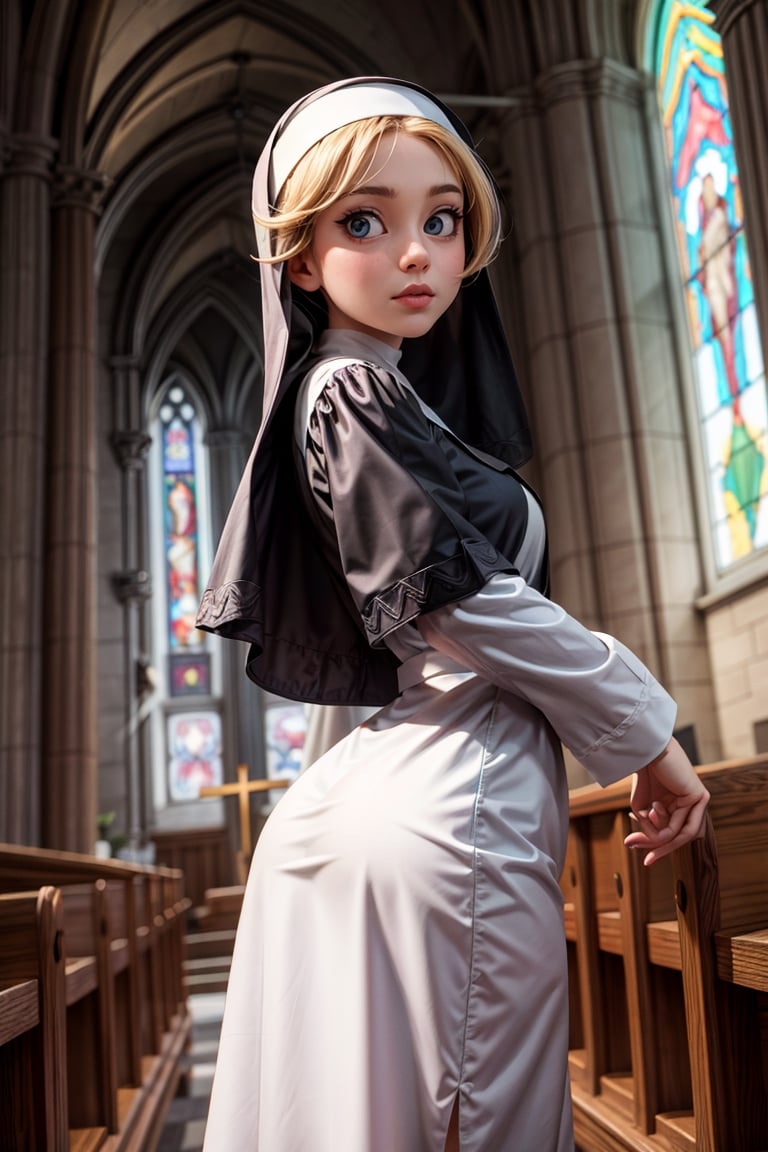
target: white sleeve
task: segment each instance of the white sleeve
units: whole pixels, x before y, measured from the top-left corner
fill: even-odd
[[[418,626],[428,644],[503,689],[521,697],[543,713],[563,743],[598,782],[605,785],[639,770],[662,752],[673,734],[677,705],[636,656],[615,638],[588,630],[556,604],[535,591],[520,577],[502,574],[492,577],[477,594],[419,617]]]

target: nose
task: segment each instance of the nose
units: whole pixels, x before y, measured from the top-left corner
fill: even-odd
[[[422,240],[414,237],[407,241],[403,250],[400,260],[400,267],[405,271],[412,271],[418,269],[426,269],[429,265],[429,256],[426,248]]]

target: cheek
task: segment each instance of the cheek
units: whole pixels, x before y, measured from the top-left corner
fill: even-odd
[[[446,251],[441,265],[444,275],[461,280],[467,261],[463,243],[454,245]]]
[[[350,288],[354,285],[363,285],[370,281],[375,281],[378,275],[377,268],[378,262],[375,255],[371,253],[362,256],[358,253],[337,249],[327,269],[338,287],[342,290]]]

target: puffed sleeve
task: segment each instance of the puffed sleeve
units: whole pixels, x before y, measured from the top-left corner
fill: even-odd
[[[309,415],[305,469],[315,508],[338,552],[337,559],[371,645],[380,646],[387,634],[422,613],[462,599],[481,588],[495,573],[516,571],[509,552],[501,550],[487,535],[494,517],[493,502],[479,498],[459,472],[469,458],[425,417],[415,397],[385,370],[355,363],[334,371]],[[527,514],[524,496],[519,492],[510,502],[505,493],[504,516],[515,521],[512,537],[524,535]],[[490,484],[511,483],[486,468]]]
[[[605,785],[639,770],[662,752],[672,736],[676,713],[675,703],[640,660],[620,642],[609,636],[588,630],[556,604],[536,592],[518,576],[496,576],[480,591],[461,602],[443,607],[419,619],[418,627],[426,643],[488,680],[528,701],[544,714],[562,742],[599,783]]]

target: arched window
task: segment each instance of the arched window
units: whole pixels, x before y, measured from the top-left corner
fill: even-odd
[[[768,543],[768,464],[766,457],[768,410],[764,370],[734,147],[721,41],[713,28],[714,16],[703,0],[660,0],[651,27],[647,53],[655,75],[665,143],[678,252],[692,346],[703,449],[709,481],[710,522],[717,568],[721,573]]]
[[[210,562],[210,524],[208,510],[207,457],[196,398],[185,382],[176,376],[166,382],[153,407],[149,478],[151,547],[153,580],[152,655],[157,674],[157,703],[152,720],[152,766],[154,813],[158,814],[182,802],[197,800],[200,786],[222,783],[222,733],[216,663],[207,635],[194,627],[202,590],[201,579]]]

